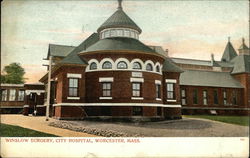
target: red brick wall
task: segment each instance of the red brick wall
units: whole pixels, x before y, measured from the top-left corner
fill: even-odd
[[[102,71],[98,72],[87,72],[86,75],[86,102],[93,103],[108,102],[115,103],[113,102],[122,103],[134,102],[143,103],[162,103],[162,101],[156,101],[156,95],[155,80],[160,80],[162,79],[161,75],[153,73],[147,72],[142,72],[143,78],[144,78],[144,82],[142,84],[142,94],[143,100],[131,100],[132,94],[132,82],[131,84],[130,79],[132,76],[132,72],[128,71]],[[113,77],[114,79],[113,83],[112,84],[112,95],[113,99],[111,100],[99,100],[99,97],[103,96],[102,95],[102,85],[99,81],[100,76],[101,77]]]
[[[57,77],[57,86],[56,99],[57,103],[80,103],[85,102],[85,67],[69,66],[65,66],[61,67],[57,74],[54,77],[55,80]],[[71,73],[80,74],[83,76],[80,78],[79,79],[79,86],[78,84],[79,89],[78,93],[79,93],[80,100],[70,100],[66,98],[70,95],[68,95],[69,83],[69,78],[67,78],[67,73]]]
[[[187,86],[181,85],[181,89],[185,89],[186,91],[186,98],[187,105],[181,105],[184,107],[221,107],[225,108],[240,107],[244,107],[243,101],[244,97],[243,94],[243,89],[227,88],[208,87],[194,86]],[[227,92],[227,102],[230,104],[232,100],[232,91],[236,90],[238,94],[237,97],[238,105],[224,105],[223,100],[223,91],[226,90]],[[197,89],[198,91],[198,104],[193,104],[193,93],[194,89]],[[207,90],[208,96],[208,105],[203,105],[203,90]],[[214,104],[214,95],[213,91],[216,90],[218,91],[218,104]]]
[[[248,73],[243,73],[245,74],[241,74],[233,75],[235,79],[237,79],[242,85],[243,87],[244,85],[244,95],[243,93],[244,99],[243,97],[244,101],[244,106],[249,107],[250,107],[250,74]]]
[[[180,103],[180,90],[179,81],[180,73],[166,72],[164,72],[163,75],[163,82],[162,82],[164,86],[163,87],[163,96],[164,104],[175,104],[179,105]],[[165,79],[175,79],[176,81],[175,88],[174,86],[175,92],[175,96],[176,102],[168,102],[167,99],[167,91]]]

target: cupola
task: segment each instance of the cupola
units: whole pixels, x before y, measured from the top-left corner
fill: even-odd
[[[123,11],[122,6],[122,0],[118,0],[118,7],[116,12],[112,15],[99,27],[97,31],[99,34],[100,39],[115,37],[123,37],[130,38],[139,39],[139,35],[142,31],[132,19]]]

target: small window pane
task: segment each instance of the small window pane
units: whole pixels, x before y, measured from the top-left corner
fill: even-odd
[[[111,30],[111,34],[110,32],[111,37],[117,36],[116,35],[116,30]]]
[[[119,29],[118,31],[117,29],[117,36],[123,36],[123,30]]]
[[[105,69],[112,69],[112,65],[111,62],[107,61],[103,63],[102,68]]]
[[[94,62],[90,64],[90,70],[98,69],[97,68],[97,64]]]
[[[133,65],[133,69],[142,69],[141,64],[138,62],[134,62]]]
[[[24,90],[19,90],[18,97],[18,101],[24,101]]]
[[[8,90],[4,89],[2,90],[1,91],[1,100],[3,101],[7,101],[7,91]]]
[[[153,68],[151,64],[147,64],[146,69],[148,71],[153,71]]]
[[[126,62],[122,61],[118,63],[117,66],[118,69],[127,69],[127,65]]]
[[[158,65],[156,68],[157,73],[158,72],[160,72],[160,67]]]
[[[108,30],[109,31],[105,31],[104,34],[104,38],[109,37],[110,37],[110,31]]]
[[[10,92],[9,101],[15,101],[16,99],[16,90],[14,89],[10,89]]]
[[[125,30],[124,32],[124,36],[127,37],[131,36],[130,35],[130,31],[129,30]]]

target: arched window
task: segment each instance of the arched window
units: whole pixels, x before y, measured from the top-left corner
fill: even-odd
[[[156,66],[156,72],[160,72],[160,67],[158,66]]]
[[[147,64],[146,66],[146,70],[149,71],[153,71],[153,68],[151,64]]]
[[[117,69],[127,69],[127,65],[126,62],[122,61],[120,61],[117,65]]]
[[[94,62],[93,61],[90,65],[90,70],[94,70],[97,69],[97,64]]]
[[[142,69],[142,67],[140,63],[138,62],[134,62],[133,65],[133,69]]]
[[[107,61],[105,61],[102,66],[103,69],[112,69],[112,65],[111,62]]]

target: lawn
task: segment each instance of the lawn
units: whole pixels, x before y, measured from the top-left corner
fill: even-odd
[[[212,120],[217,121],[228,123],[240,125],[245,126],[249,126],[249,117],[247,116],[216,116],[212,115],[214,116],[208,115],[184,115],[184,117],[193,118],[200,118]]]
[[[25,128],[24,128],[17,126],[10,125],[4,124],[1,123],[0,126],[1,131],[0,136],[3,137],[58,137],[55,135],[50,134],[37,131]]]

